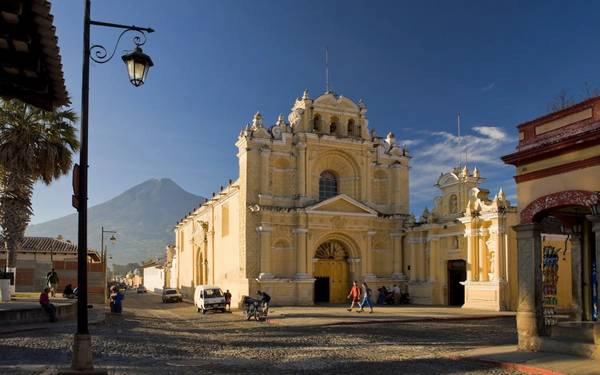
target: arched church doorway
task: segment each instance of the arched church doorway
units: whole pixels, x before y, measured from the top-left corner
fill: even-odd
[[[315,256],[316,260],[314,267],[313,275],[315,278],[315,288],[314,293],[315,299],[315,303],[345,303],[347,294],[349,282],[348,250],[342,242],[334,240],[330,240],[320,245],[316,251]]]
[[[464,285],[460,284],[466,280],[466,262],[463,260],[449,260],[447,265],[448,273],[448,305],[453,306],[462,306],[465,302]]]

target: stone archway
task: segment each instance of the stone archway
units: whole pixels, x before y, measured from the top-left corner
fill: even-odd
[[[313,269],[313,275],[315,278],[315,302],[344,303],[346,300],[347,290],[349,283],[349,267],[348,260],[350,252],[345,244],[337,240],[329,240],[320,244],[317,249],[314,257],[315,261]]]

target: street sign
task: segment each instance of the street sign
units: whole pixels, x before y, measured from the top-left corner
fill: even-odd
[[[79,210],[79,164],[75,164],[73,168],[72,181],[73,194],[72,199],[72,205],[75,209]]]

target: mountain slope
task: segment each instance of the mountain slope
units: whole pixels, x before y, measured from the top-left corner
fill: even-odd
[[[117,231],[117,241],[114,245],[109,242],[110,235],[105,235],[105,245],[108,245],[108,253],[112,258],[112,262],[118,264],[141,261],[152,256],[160,256],[164,255],[166,245],[173,242],[173,227],[180,219],[203,202],[204,198],[192,194],[184,190],[169,178],[151,179],[133,187],[116,197],[104,203],[88,208],[88,247],[100,249],[101,228]],[[44,236],[55,237],[60,234],[70,241],[77,242],[77,214],[72,214],[61,218],[38,224],[29,226],[26,234],[32,236]]]

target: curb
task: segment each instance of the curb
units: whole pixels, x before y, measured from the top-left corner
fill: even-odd
[[[520,363],[511,362],[496,360],[473,357],[451,356],[450,355],[449,359],[455,361],[465,360],[493,365],[493,366],[505,369],[514,370],[527,374],[538,375],[564,375],[566,374],[556,371],[552,370],[528,365]]]
[[[463,317],[438,317],[420,318],[396,319],[374,320],[357,321],[349,322],[336,322],[332,323],[318,324],[318,326],[327,326],[350,325],[366,325],[370,324],[391,323],[404,323],[427,322],[461,321],[482,320],[488,320],[502,318],[508,318],[512,316],[504,315],[495,315],[493,316],[485,316]]]

